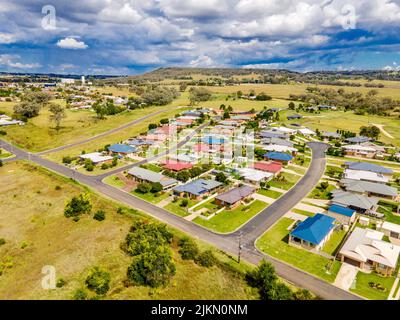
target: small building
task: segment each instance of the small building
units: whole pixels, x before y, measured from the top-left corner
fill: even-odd
[[[335,219],[329,216],[319,213],[312,217],[309,217],[305,220],[301,222],[296,226],[294,230],[290,232],[289,237],[289,243],[311,250],[320,250],[329,239],[335,227]]]
[[[282,167],[282,163],[278,162],[268,162],[270,163],[262,162],[256,162],[255,161],[254,166],[255,169],[264,171],[269,172],[275,175],[275,176],[279,174],[281,172],[283,165]]]
[[[274,176],[272,173],[259,170],[251,168],[241,168],[243,169],[238,169],[238,172],[242,179],[246,182],[259,186],[261,182],[266,182],[272,179]]]
[[[84,160],[88,159],[91,160],[93,164],[97,165],[98,164],[107,163],[111,163],[113,159],[113,157],[108,155],[103,155],[103,154],[99,152],[95,152],[93,153],[83,154],[79,156],[81,160],[82,159]]]
[[[251,197],[251,195],[255,192],[255,188],[245,185],[243,185],[243,186],[232,189],[228,191],[217,196],[215,201],[218,205],[222,206],[226,206],[226,207],[231,209],[239,205],[241,201],[242,201]]]
[[[186,184],[177,186],[173,188],[173,194],[180,196],[186,196],[192,199],[199,199],[205,196],[208,196],[213,193],[217,191],[222,185],[220,182],[213,180],[197,179]]]
[[[320,135],[324,138],[329,140],[330,139],[339,139],[341,138],[341,134],[336,132],[327,132],[325,131]]]
[[[398,224],[393,223],[385,221],[381,226],[380,229],[384,234],[390,238],[394,238],[395,239],[400,240],[400,225]]]
[[[175,186],[178,182],[178,181],[174,179],[153,171],[138,167],[134,167],[128,171],[128,175],[132,176],[137,182],[156,183],[160,183],[162,186],[164,191],[165,190],[169,189]]]
[[[353,137],[347,138],[346,137],[345,142],[352,144],[359,144],[371,141],[372,139],[368,137],[362,136],[358,136],[360,137]]]
[[[300,128],[302,129],[298,129],[297,132],[302,135],[307,136],[315,136],[316,134],[316,132],[307,128]]]
[[[280,152],[267,152],[264,156],[264,157],[266,160],[270,160],[282,163],[283,164],[287,164],[291,162],[293,158],[293,156],[289,154]]]
[[[327,215],[333,218],[340,223],[345,225],[349,225],[353,223],[355,221],[356,215],[356,211],[339,205],[331,205],[328,209],[326,215]]]
[[[137,152],[137,149],[134,147],[129,145],[123,144],[115,144],[108,147],[108,150],[111,154],[116,155],[129,156],[133,155],[133,153]]]
[[[391,243],[382,240],[385,233],[378,231],[356,227],[347,240],[339,252],[339,256],[342,262],[348,263],[368,272],[373,270],[386,276],[392,275],[396,268],[400,251],[400,247]]]
[[[293,115],[287,116],[287,119],[290,120],[295,120],[303,118],[303,116],[298,114]]]
[[[371,198],[361,195],[343,191],[341,190],[333,190],[332,193],[333,197],[331,201],[331,205],[337,205],[349,208],[354,210],[360,213],[368,213],[371,211],[376,211],[378,204],[378,198]]]
[[[296,155],[298,151],[298,149],[292,147],[281,145],[271,144],[269,145],[263,146],[262,149],[266,151],[278,152],[285,153],[291,153],[292,155]]]

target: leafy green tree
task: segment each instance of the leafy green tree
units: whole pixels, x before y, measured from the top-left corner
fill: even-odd
[[[37,116],[42,108],[47,105],[51,97],[49,94],[42,92],[31,92],[26,94],[21,98],[21,102],[14,106],[14,113],[23,116],[27,118],[31,118]]]
[[[150,123],[148,126],[149,131],[150,130],[155,129],[159,126],[158,125],[154,123]]]
[[[73,299],[76,300],[86,300],[88,296],[88,295],[85,289],[81,288],[79,289],[78,289],[74,292]]]
[[[88,289],[95,292],[96,294],[100,295],[104,295],[109,291],[110,287],[110,285],[111,277],[109,273],[103,270],[98,267],[94,267],[89,273],[85,281],[85,283]]]
[[[225,184],[227,181],[227,176],[222,172],[218,172],[216,175],[215,180],[217,181]]]
[[[92,160],[90,159],[85,159],[84,166],[84,168],[88,171],[93,171],[94,169],[94,165]]]
[[[191,105],[194,105],[200,102],[209,101],[212,95],[211,91],[205,88],[198,88],[192,87],[189,91],[189,100]]]
[[[152,287],[166,286],[175,274],[176,270],[175,266],[172,260],[172,256],[170,250],[165,246],[159,246],[153,251],[148,250],[141,254],[134,257],[132,262],[127,271],[127,277],[134,285],[146,285]]]
[[[56,128],[55,126],[57,132],[59,131],[61,123],[61,121],[67,117],[64,107],[58,104],[54,103],[50,103],[49,105],[49,109],[50,113],[51,113],[49,117],[50,121],[54,122],[56,126]]]
[[[180,239],[178,244],[180,248],[179,251],[180,254],[183,260],[194,260],[197,256],[199,253],[199,249],[196,243],[191,239],[187,237],[184,237]]]
[[[64,210],[64,215],[69,218],[70,217],[77,217],[83,214],[87,214],[91,212],[92,208],[92,206],[89,195],[87,194],[81,194],[78,196],[74,196],[67,204]]]
[[[151,186],[151,192],[154,193],[161,192],[163,189],[163,185],[162,187],[161,183],[157,182],[156,183],[152,183]]]
[[[148,183],[139,183],[137,186],[136,191],[141,193],[144,194],[145,194],[151,191],[152,187],[152,185]]]
[[[362,126],[360,129],[360,134],[361,136],[365,136],[370,138],[377,139],[379,138],[381,132],[379,128],[375,126]]]
[[[211,250],[207,250],[197,255],[196,259],[195,257],[195,262],[201,266],[206,267],[208,268],[213,266],[217,263],[217,259],[216,258]]]
[[[189,203],[188,199],[184,198],[185,199],[182,199],[180,206],[186,208],[187,207]]]
[[[188,181],[190,179],[190,175],[188,171],[187,170],[183,170],[183,171],[178,172],[176,176],[177,180],[184,182]]]
[[[94,214],[93,219],[94,219],[98,221],[101,221],[105,220],[105,211],[103,210],[99,210]]]

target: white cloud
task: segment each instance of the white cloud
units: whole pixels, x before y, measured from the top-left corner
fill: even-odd
[[[14,35],[12,34],[4,33],[0,33],[0,44],[7,44],[14,43],[16,40]]]
[[[215,65],[215,63],[212,58],[206,55],[202,55],[195,59],[189,62],[189,65],[192,67],[210,67]]]
[[[70,37],[66,37],[66,38],[59,40],[56,45],[61,48],[66,49],[75,49],[73,50],[82,49],[86,49],[89,47],[83,41],[79,41],[74,38]]]
[[[30,69],[39,68],[41,65],[37,63],[22,63],[18,60],[21,58],[17,55],[1,54],[0,57],[0,65],[8,67],[14,69]]]
[[[133,9],[129,3],[122,4],[124,5],[116,4],[105,8],[101,11],[99,15],[99,19],[103,21],[108,22],[119,24],[130,24],[139,22],[142,18],[140,14],[134,9]]]

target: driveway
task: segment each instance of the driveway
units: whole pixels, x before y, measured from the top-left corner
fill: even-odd
[[[339,271],[335,280],[334,285],[339,287],[340,288],[345,290],[349,290],[354,282],[355,279],[358,272],[358,268],[354,266],[347,263],[343,263]]]

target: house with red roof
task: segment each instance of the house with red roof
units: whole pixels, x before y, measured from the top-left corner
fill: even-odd
[[[184,170],[190,169],[194,166],[190,163],[184,162],[179,162],[171,160],[167,160],[163,165],[164,168],[170,170],[177,172]]]
[[[275,176],[279,174],[282,169],[283,166],[282,163],[276,162],[255,162],[254,164],[254,168],[260,170],[268,172],[273,173]]]

